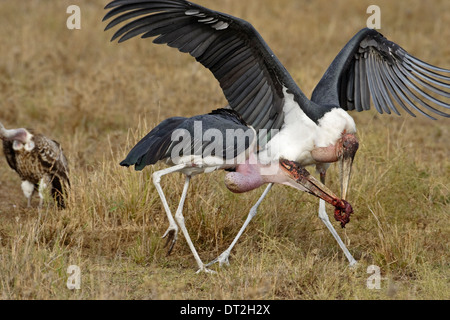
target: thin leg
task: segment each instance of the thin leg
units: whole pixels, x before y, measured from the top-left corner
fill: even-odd
[[[251,209],[248,215],[246,220],[241,228],[239,232],[229,247],[218,257],[205,266],[209,266],[217,262],[219,262],[219,266],[222,266],[224,264],[229,265],[229,256],[231,251],[246,228],[252,219],[257,213],[257,209],[261,203],[272,187],[273,185],[274,184],[270,183],[265,190],[262,195],[257,202]]]
[[[42,208],[44,199],[44,194],[46,189],[48,185],[47,183],[48,179],[44,177],[40,180],[38,190],[40,200],[39,203],[39,208]]]
[[[343,242],[331,223],[325,209],[325,201],[321,199],[320,198],[319,205],[319,217],[323,222],[329,230],[343,251],[349,262],[351,267],[357,263],[357,262],[353,257]],[[321,171],[320,178],[321,182],[325,185],[325,179],[326,173],[322,172]]]
[[[207,269],[201,260],[193,244],[185,225],[185,220],[182,212],[188,189],[190,180],[190,176],[186,176],[185,184],[183,190],[180,202],[176,213],[175,218],[190,248],[199,267],[198,273],[202,271],[207,272],[212,272],[211,270]]]
[[[35,188],[34,184],[33,184],[28,181],[22,181],[21,186],[22,190],[24,194],[27,199],[27,207],[30,208],[31,206],[31,200],[35,190]]]
[[[187,165],[178,165],[162,170],[153,173],[153,182],[157,190],[162,202],[168,218],[169,222],[169,227],[162,238],[168,237],[167,238],[166,246],[169,245],[168,253],[169,255],[174,246],[177,239],[178,233],[178,227],[172,215],[166,199],[160,184],[161,177],[165,175],[179,171],[185,168]]]

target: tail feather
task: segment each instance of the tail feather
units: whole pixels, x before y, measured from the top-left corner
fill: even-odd
[[[137,143],[129,153],[125,159],[119,165],[127,167],[135,165],[135,170],[142,170],[145,166],[153,164],[165,158],[167,150],[171,142],[172,132],[187,118],[179,117],[173,117],[163,121],[146,135],[146,136]]]
[[[51,189],[52,197],[56,200],[57,204],[60,209],[65,209],[66,207],[65,197],[66,197],[69,186],[70,188],[70,184],[69,180],[63,179],[57,175],[54,175],[52,179],[52,185]]]

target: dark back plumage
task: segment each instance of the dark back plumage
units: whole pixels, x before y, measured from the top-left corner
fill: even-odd
[[[135,165],[135,170],[142,170],[145,166],[154,164],[161,160],[172,161],[172,152],[177,147],[180,153],[176,152],[176,156],[183,156],[185,151],[191,155],[199,155],[201,156],[206,154],[227,159],[235,157],[248,149],[256,137],[253,131],[236,111],[222,108],[222,109],[215,110],[208,114],[195,116],[190,118],[176,117],[170,118],[163,121],[153,129],[142,139],[133,148],[127,156],[120,164],[127,167]],[[203,136],[209,129],[211,133],[220,133],[224,140],[219,141]],[[241,133],[237,139],[232,135],[236,133]],[[221,154],[215,154],[219,149]],[[238,140],[241,136],[245,140]],[[227,140],[230,144],[224,145]],[[200,132],[201,136],[197,136]]]
[[[56,200],[60,207],[65,208],[64,195],[70,186],[68,163],[61,146],[57,141],[51,139],[39,134],[34,136],[37,150],[40,156],[40,162],[45,169],[43,170],[50,176],[51,190],[52,195]]]

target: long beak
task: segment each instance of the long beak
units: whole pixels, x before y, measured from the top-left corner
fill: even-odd
[[[342,200],[346,199],[350,181],[353,162],[354,158],[359,146],[359,143],[356,137],[352,134],[346,134],[342,139],[342,149],[339,163],[340,165],[341,190],[341,196]]]
[[[320,198],[334,206],[338,204],[340,200],[331,190],[318,180],[313,177],[306,169],[302,167],[297,163],[293,161],[285,160],[280,160],[280,164],[282,169],[287,173],[294,182],[294,183],[289,182],[285,183],[296,188],[309,193],[315,196]]]
[[[322,183],[316,179],[305,169],[295,162],[286,160],[280,160],[280,166],[285,173],[289,176],[291,180],[284,183],[295,188],[309,193],[326,201],[335,207],[335,213],[334,215],[336,220],[341,222],[341,226],[344,227],[350,220],[350,215],[354,212],[351,206],[347,201],[340,199],[328,188]]]
[[[340,166],[341,187],[341,197],[344,201],[345,200],[347,195],[348,190],[351,176],[351,172],[352,168],[353,160],[352,158],[346,158],[342,157],[341,161],[339,162]]]

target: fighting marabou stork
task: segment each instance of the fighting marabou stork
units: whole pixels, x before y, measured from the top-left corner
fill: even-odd
[[[223,108],[213,111],[208,114],[196,116],[189,118],[175,117],[164,120],[134,146],[125,159],[120,164],[127,167],[135,165],[135,170],[141,170],[146,166],[162,161],[172,167],[158,171],[153,174],[153,181],[163,203],[170,225],[163,237],[167,237],[167,244],[171,243],[168,251],[169,255],[177,239],[179,225],[199,267],[199,271],[211,272],[207,268],[211,263],[205,266],[201,260],[186,228],[182,212],[191,178],[196,175],[222,169],[232,171],[225,176],[226,187],[233,192],[240,193],[255,189],[262,185],[267,183],[271,185],[275,183],[287,185],[314,195],[335,206],[335,219],[341,222],[342,227],[347,224],[353,211],[351,205],[340,199],[330,190],[296,162],[278,158],[275,163],[262,163],[257,160],[258,143],[256,130],[247,124],[235,110]],[[186,177],[181,199],[174,220],[160,184],[161,177],[174,172],[182,172]],[[231,246],[231,249],[251,219],[252,215],[243,227]]]
[[[0,122],[0,139],[3,140],[3,152],[10,167],[17,172],[22,181],[21,186],[23,192],[27,200],[28,207],[31,207],[31,202],[33,194],[37,190],[40,198],[39,205],[40,209],[43,204],[45,190],[49,187],[53,198],[54,198],[59,208],[66,208],[65,197],[70,186],[68,165],[67,160],[60,145],[57,141],[50,139],[43,135],[23,128],[15,129],[6,129]]]
[[[340,165],[341,187],[341,198],[345,201],[348,188],[353,160],[358,144],[355,122],[347,111],[369,111],[371,99],[378,113],[397,114],[402,110],[415,117],[414,111],[432,119],[436,116],[450,117],[440,109],[450,109],[450,104],[444,100],[450,98],[450,70],[436,67],[416,58],[375,30],[365,28],[358,32],[345,46],[331,64],[314,90],[311,99],[307,98],[275,55],[252,25],[241,19],[200,6],[184,0],[114,0],[104,8],[111,9],[105,16],[104,21],[114,17],[105,30],[126,22],[113,36],[111,41],[119,39],[119,43],[142,34],[142,38],[157,37],[152,41],[157,44],[166,44],[190,55],[211,71],[220,84],[230,108],[234,110],[251,126],[256,130],[259,139],[265,141],[257,151],[258,164],[265,165],[276,160],[288,159],[302,166],[314,165],[319,173],[321,182],[325,184],[326,172],[331,163],[339,161]],[[328,220],[323,199],[320,199],[319,214],[338,242],[350,263],[354,264],[355,260],[340,239]],[[270,183],[251,211],[243,227],[247,225],[256,212],[258,206],[270,190],[272,183]],[[227,263],[230,251],[243,230],[242,228],[231,246],[213,262]]]

